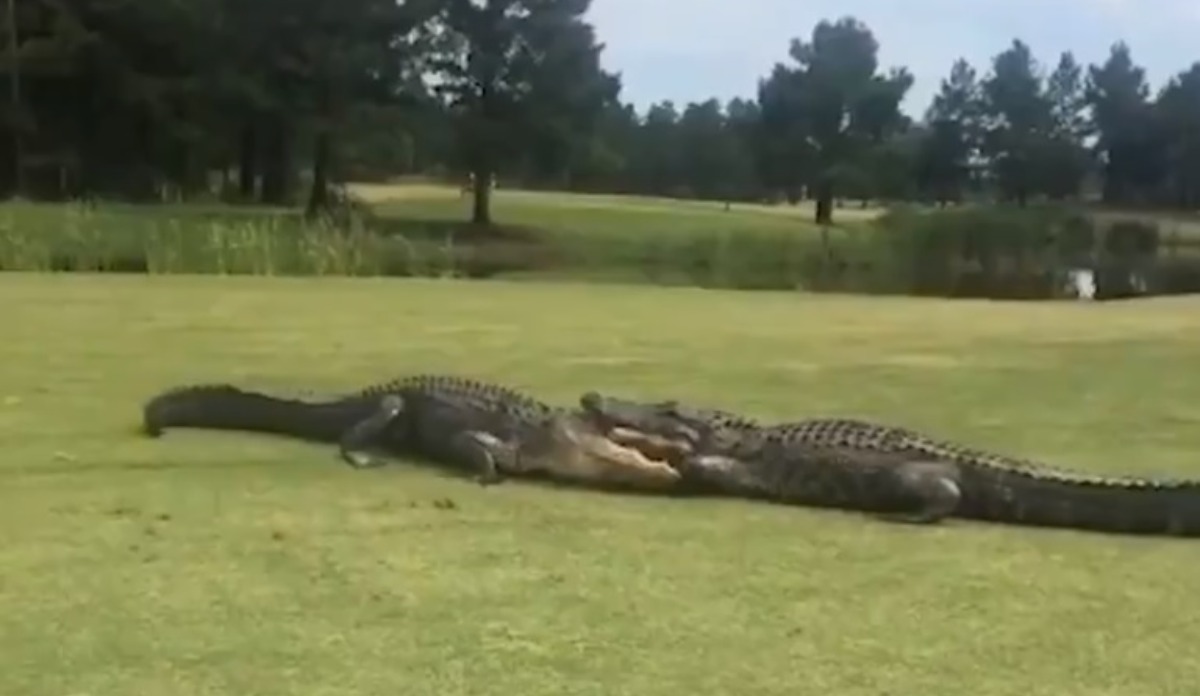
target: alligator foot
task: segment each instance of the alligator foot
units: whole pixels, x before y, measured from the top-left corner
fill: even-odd
[[[376,412],[351,428],[341,436],[339,443],[339,454],[346,463],[355,468],[372,468],[384,465],[385,461],[369,454],[366,450],[404,409],[404,399],[398,395],[391,394],[383,396]]]
[[[903,497],[916,499],[918,509],[912,512],[882,513],[875,516],[887,521],[912,524],[935,524],[952,515],[961,502],[961,490],[954,474],[954,467],[943,462],[931,461],[910,461],[899,466],[895,473]]]

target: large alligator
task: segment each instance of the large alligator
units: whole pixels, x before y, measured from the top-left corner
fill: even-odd
[[[573,411],[550,406],[509,388],[453,375],[414,375],[376,384],[350,394],[319,401],[284,398],[222,384],[195,385],[171,389],[152,398],[143,407],[143,431],[157,437],[167,428],[182,427],[250,431],[290,436],[315,442],[338,443],[341,457],[353,467],[377,467],[385,461],[368,453],[371,449],[401,456],[415,456],[446,466],[470,471],[481,485],[496,483],[509,474],[543,476],[556,480],[622,486],[653,490],[673,487],[681,476],[665,462],[648,459],[638,450],[618,445],[599,434],[592,423]]]
[[[614,441],[641,449],[648,456],[667,456],[683,475],[683,490],[766,499],[784,503],[858,510],[896,521],[933,524],[951,516],[1003,523],[1072,528],[1115,533],[1200,536],[1200,481],[1107,477],[1063,470],[1026,460],[989,453],[934,439],[908,429],[851,419],[814,419],[768,425],[724,410],[691,408],[676,401],[641,402],[590,392],[579,399],[584,412]],[[662,446],[682,437],[692,445],[689,451]]]

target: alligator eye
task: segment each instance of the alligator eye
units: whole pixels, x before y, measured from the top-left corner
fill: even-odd
[[[600,394],[594,391],[590,391],[583,394],[580,398],[580,405],[586,409],[595,410],[599,410],[602,402],[602,398]]]

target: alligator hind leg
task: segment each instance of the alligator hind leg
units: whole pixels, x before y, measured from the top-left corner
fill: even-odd
[[[356,468],[369,468],[381,466],[386,462],[369,454],[366,450],[377,440],[379,436],[404,409],[404,399],[398,395],[390,394],[382,397],[375,412],[346,431],[339,440],[339,454],[345,462]]]
[[[953,514],[961,500],[961,489],[958,483],[954,466],[943,462],[931,461],[910,461],[898,466],[894,473],[902,498],[915,499],[917,507],[916,511],[895,513],[883,513],[876,516],[889,521],[914,524],[931,524],[939,522]]]

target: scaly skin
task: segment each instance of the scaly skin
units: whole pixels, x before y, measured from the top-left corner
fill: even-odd
[[[446,375],[414,375],[376,384],[350,394],[320,402],[276,397],[223,384],[189,386],[168,390],[147,401],[143,409],[143,429],[148,435],[159,436],[166,428],[183,427],[251,431],[291,436],[311,441],[338,443],[343,460],[354,467],[378,467],[384,461],[367,454],[371,448],[399,456],[417,456],[449,467],[470,470],[481,485],[499,482],[506,474],[545,475],[553,479],[589,483],[627,485],[645,489],[672,487],[681,476],[665,462],[650,460],[635,449],[619,446],[597,434],[589,423],[573,413],[544,404],[507,387]]]
[[[580,399],[583,410],[614,441],[641,449],[649,455],[669,454],[683,474],[682,489],[773,500],[786,503],[867,511],[895,521],[934,523],[951,516],[1004,523],[1071,528],[1112,533],[1200,536],[1200,481],[1105,477],[1061,470],[1031,461],[992,454],[933,439],[911,430],[851,419],[814,419],[766,425],[725,411],[689,408],[674,401],[638,402],[589,392]],[[660,445],[683,436],[693,445],[690,454],[666,452]]]

